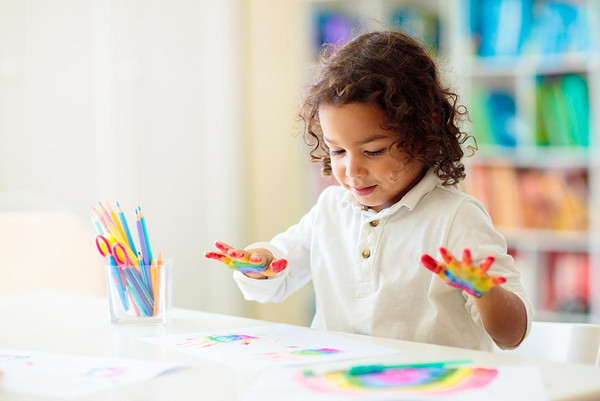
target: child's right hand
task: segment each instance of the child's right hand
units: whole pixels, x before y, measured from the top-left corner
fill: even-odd
[[[246,250],[234,248],[221,241],[216,241],[215,245],[221,252],[205,252],[205,257],[217,260],[224,263],[231,269],[240,271],[247,276],[254,278],[263,279],[280,272],[286,268],[288,262],[284,259],[275,259],[271,252],[265,249],[260,249]]]

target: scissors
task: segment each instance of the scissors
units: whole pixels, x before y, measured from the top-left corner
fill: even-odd
[[[115,240],[111,248],[110,242],[105,236],[101,235],[97,235],[95,240],[96,246],[101,255],[106,258],[110,259],[112,257],[118,266],[135,266],[135,264],[128,255],[125,248],[122,244]]]
[[[102,235],[97,235],[95,239],[96,246],[101,255],[109,260],[110,265],[112,265],[111,272],[114,279],[123,306],[126,311],[129,310],[129,304],[126,293],[125,275],[122,267],[126,267],[128,264],[133,265],[122,244],[116,241],[114,241],[112,248],[108,239]],[[123,258],[120,257],[116,249],[119,249]]]

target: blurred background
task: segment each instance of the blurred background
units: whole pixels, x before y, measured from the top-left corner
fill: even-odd
[[[173,306],[307,325],[314,311],[310,286],[279,305],[264,305],[243,301],[226,268],[202,256],[218,238],[238,247],[270,238],[297,221],[312,205],[321,189],[333,182],[319,177],[318,167],[311,164],[295,116],[303,85],[311,79],[317,52],[323,43],[341,43],[364,30],[396,28],[422,38],[438,61],[445,81],[456,90],[471,113],[463,128],[477,138],[480,151],[466,160],[468,175],[464,188],[485,203],[497,227],[504,233],[540,320],[600,322],[600,235],[597,121],[599,106],[599,4],[593,0],[177,0],[0,0],[0,253],[0,292],[34,288],[50,288],[104,295],[103,258],[96,252],[90,210],[99,201],[120,205],[131,223],[138,205],[144,211],[153,250],[174,261]]]

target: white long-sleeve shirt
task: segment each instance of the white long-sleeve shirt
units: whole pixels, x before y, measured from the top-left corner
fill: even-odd
[[[312,279],[316,296],[316,311],[311,327],[413,341],[487,350],[492,348],[492,340],[483,327],[472,298],[465,292],[448,286],[419,262],[424,252],[439,260],[438,248],[443,245],[457,258],[461,257],[463,248],[470,248],[475,266],[490,254],[496,258],[488,273],[503,276],[508,280],[502,286],[522,298],[527,312],[528,332],[530,328],[532,308],[525,294],[512,258],[507,252],[506,240],[493,227],[488,213],[476,199],[454,187],[445,187],[431,168],[422,180],[397,203],[379,212],[364,210],[354,202],[352,195],[342,187],[332,186],[323,191],[314,207],[296,224],[270,241],[253,244],[247,248],[267,247],[277,258],[287,258],[288,268],[267,280],[252,279],[234,271],[234,277],[246,300],[281,302]]]

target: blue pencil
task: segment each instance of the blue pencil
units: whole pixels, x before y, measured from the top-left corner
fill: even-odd
[[[119,202],[117,202],[118,212],[118,217],[125,232],[127,240],[134,254],[137,254],[137,251],[129,229],[125,215],[120,206]]]
[[[141,209],[138,205],[139,214],[142,225],[143,232],[147,249],[148,259],[148,263],[146,263],[146,265],[150,265],[152,261],[153,258],[147,230],[145,221],[145,217],[142,214]]]
[[[121,274],[121,270],[118,266],[113,256],[109,254],[109,263],[111,267],[111,273],[113,276],[120,298],[125,311],[129,310],[129,304],[125,292],[125,283],[123,282],[123,278]]]
[[[94,225],[98,234],[100,235],[104,235],[104,233],[100,225],[100,224],[95,218],[92,212],[90,212],[91,217]]]

